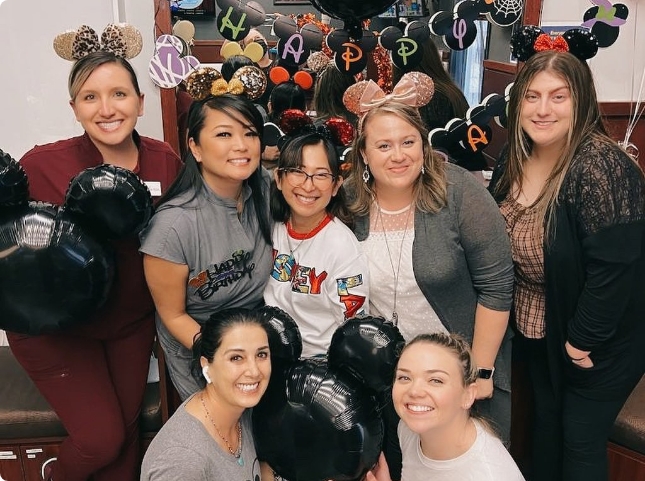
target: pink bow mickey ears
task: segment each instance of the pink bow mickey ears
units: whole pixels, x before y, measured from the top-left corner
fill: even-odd
[[[345,92],[343,96],[343,102],[349,111],[360,116],[364,114],[371,109],[381,105],[389,101],[399,102],[417,108],[426,105],[431,99],[434,94],[434,83],[431,77],[420,72],[409,72],[404,75],[396,85],[391,94],[387,94],[372,80],[359,82],[349,87]]]

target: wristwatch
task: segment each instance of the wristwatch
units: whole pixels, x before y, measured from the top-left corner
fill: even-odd
[[[495,369],[494,367],[490,368],[483,368],[479,367],[477,370],[477,377],[481,379],[491,379],[494,373]]]

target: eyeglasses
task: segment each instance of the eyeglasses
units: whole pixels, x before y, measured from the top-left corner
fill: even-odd
[[[284,169],[279,169],[285,176],[290,185],[294,187],[298,187],[304,184],[309,179],[311,179],[313,184],[320,189],[325,189],[331,186],[336,178],[333,174],[324,172],[309,174],[303,170],[298,168],[282,168]]]

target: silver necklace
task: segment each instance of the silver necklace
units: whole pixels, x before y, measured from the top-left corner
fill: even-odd
[[[291,241],[291,237],[289,233],[290,230],[295,232],[291,223],[289,219],[286,223],[286,228],[287,232],[286,234],[287,242],[290,252],[290,258],[296,262],[295,259],[294,254],[300,247],[306,241],[310,239],[315,239],[315,236],[311,237],[312,233],[319,229],[322,224],[326,221],[329,216],[327,213],[320,222],[312,229],[308,233],[304,235],[304,237],[296,246],[292,248]],[[314,243],[310,243],[310,247]],[[309,248],[308,250],[304,252],[308,252]]]
[[[403,236],[401,241],[398,262],[396,270],[395,270],[391,252],[390,250],[386,232],[382,217],[382,210],[377,201],[375,200],[377,211],[378,220],[380,221],[386,247],[392,270],[394,281],[394,289],[393,304],[392,321],[395,326],[398,326],[397,298],[398,285],[401,263],[404,242],[407,233],[410,216],[410,214],[413,209],[412,204],[407,208],[408,212],[406,219]],[[394,214],[398,214],[403,212],[406,210],[404,209],[391,213]]]
[[[205,412],[205,416],[210,422],[220,437],[224,442],[230,454],[236,458],[238,465],[244,466],[244,461],[241,455],[242,449],[242,431],[241,424],[238,420],[237,427],[238,439],[238,443],[237,450],[233,450],[229,442],[219,429],[210,415],[208,408],[207,408],[204,400],[203,391],[200,395],[200,400]]]

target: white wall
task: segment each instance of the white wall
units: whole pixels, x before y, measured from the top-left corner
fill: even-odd
[[[100,33],[106,24],[117,21],[125,21],[134,25],[140,30],[144,38],[144,50],[132,62],[138,74],[142,89],[146,95],[145,115],[139,120],[138,129],[142,134],[161,139],[163,137],[159,93],[147,74],[147,64],[154,50],[154,9],[153,0],[67,0],[63,2],[48,0],[0,0],[0,43],[3,47],[2,58],[3,74],[0,78],[0,148],[17,159],[33,146],[80,134],[82,130],[77,123],[68,104],[67,77],[72,63],[58,57],[52,47],[54,37],[65,30],[74,29],[84,23],[91,26]]]
[[[78,28],[83,23],[93,27],[99,34],[107,23],[123,21],[133,24],[141,31],[144,41],[143,52],[131,61],[138,75],[141,88],[145,95],[145,115],[139,119],[137,129],[140,133],[154,138],[163,139],[160,97],[158,89],[152,82],[147,73],[147,66],[154,50],[154,0],[67,0],[63,2],[52,0],[0,0],[0,43],[3,47],[2,56],[3,74],[0,78],[0,149],[18,159],[28,150],[34,146],[81,134],[82,130],[75,120],[71,109],[68,104],[67,77],[72,63],[58,57],[52,46],[54,37],[66,30]],[[4,333],[0,330],[0,345],[6,344]]]
[[[620,33],[618,39],[612,46],[601,50],[589,63],[594,74],[600,102],[619,101],[637,101],[641,81],[645,67],[645,0],[612,0],[612,3],[622,3],[628,7],[629,13],[626,24],[620,27]],[[582,21],[584,12],[594,5],[588,0],[544,0],[542,13],[541,24],[559,25],[579,25]]]

